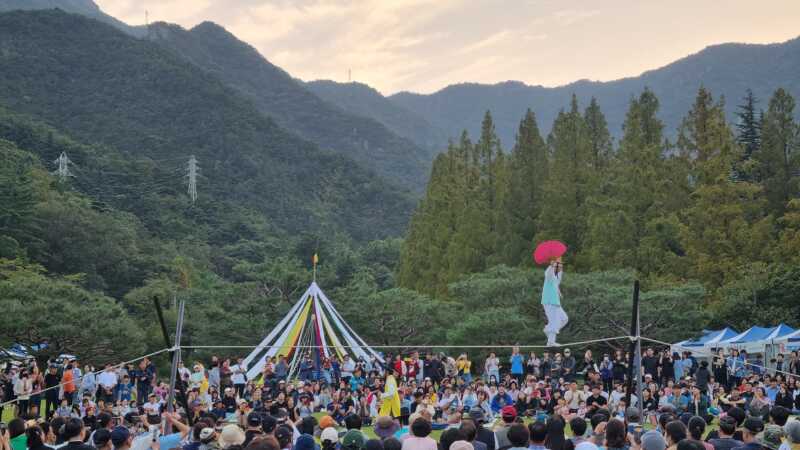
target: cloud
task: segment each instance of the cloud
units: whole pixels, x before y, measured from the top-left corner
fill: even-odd
[[[402,90],[431,92],[458,81],[496,82],[515,78],[531,84],[560,85],[580,78],[611,79],[634,74],[663,64],[709,44],[733,40],[745,41],[785,39],[796,36],[796,17],[800,16],[800,3],[783,0],[731,0],[727,8],[719,9],[714,2],[675,0],[668,2],[639,2],[628,0],[409,0],[95,0],[104,11],[131,24],[142,24],[146,8],[152,21],[163,20],[189,28],[207,19],[218,23],[259,50],[268,59],[297,78],[346,81],[350,69],[356,81],[364,82],[387,94]],[[702,27],[702,23],[714,23],[716,27]]]

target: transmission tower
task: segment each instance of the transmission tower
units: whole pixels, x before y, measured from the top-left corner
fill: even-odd
[[[193,204],[194,204],[197,198],[196,180],[199,169],[197,164],[197,160],[194,155],[191,155],[189,161],[188,160],[187,176],[189,180],[188,187],[188,194]]]
[[[61,182],[65,182],[68,177],[75,177],[70,171],[69,166],[74,165],[65,152],[62,152],[59,156],[54,162],[56,164],[57,168],[53,173],[57,176]]]

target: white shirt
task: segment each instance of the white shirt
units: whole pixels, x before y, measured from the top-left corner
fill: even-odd
[[[232,372],[231,381],[235,384],[246,384],[245,375],[246,371],[237,364],[231,367]]]
[[[105,388],[110,389],[114,387],[118,382],[117,374],[112,371],[103,371],[97,378],[98,383]]]
[[[159,402],[149,402],[149,401],[143,405],[143,408],[147,414],[158,414],[160,413],[161,403]]]

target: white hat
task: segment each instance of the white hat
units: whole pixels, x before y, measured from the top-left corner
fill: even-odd
[[[222,429],[219,439],[222,448],[226,448],[233,445],[240,445],[244,442],[246,438],[245,434],[241,428],[238,425],[233,424],[227,425]]]
[[[333,443],[338,443],[338,432],[335,427],[326,427],[322,432],[320,436],[320,442],[329,441]]]

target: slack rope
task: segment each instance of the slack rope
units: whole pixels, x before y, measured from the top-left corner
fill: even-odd
[[[445,349],[448,348],[458,349],[475,348],[479,349],[490,348],[543,348],[566,348],[572,346],[579,346],[597,343],[626,339],[635,340],[635,336],[616,336],[610,337],[559,344],[555,346],[551,346],[540,344],[498,345],[439,345],[431,344],[409,345],[368,345],[374,349],[392,349],[415,348]],[[181,349],[253,349],[258,347],[258,345],[193,345],[189,346],[181,346]],[[323,346],[317,345],[298,345],[294,348],[303,349],[321,348]],[[356,346],[350,345],[341,345],[345,348],[351,348]]]

